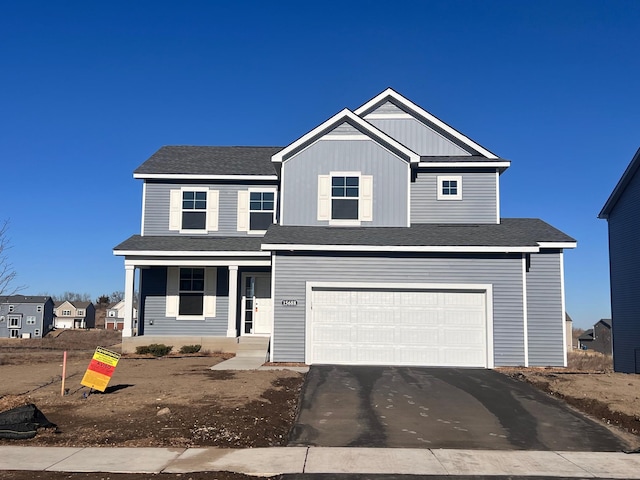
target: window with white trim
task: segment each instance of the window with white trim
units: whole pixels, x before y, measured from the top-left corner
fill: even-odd
[[[36,317],[34,316],[27,316],[26,319],[26,324],[29,325],[35,325],[36,323]]]
[[[43,306],[41,305],[37,305],[36,310],[39,313],[41,313],[43,308]]]
[[[40,335],[40,329],[34,329],[34,336],[39,337]]]
[[[15,329],[10,329],[9,332],[9,338],[19,338],[20,334],[19,330]]]
[[[62,310],[62,316],[71,316],[71,310]]]
[[[331,225],[360,225],[360,221],[373,221],[373,177],[369,175],[363,175],[359,172],[332,172],[328,175],[318,175],[318,220],[326,220]]]
[[[116,312],[114,310],[110,310],[108,313],[108,317],[112,318],[116,317]]]
[[[198,316],[203,315],[204,309],[204,287],[205,279],[204,268],[180,268],[179,291],[179,301],[178,314],[188,316]]]
[[[21,328],[21,317],[19,316],[9,316],[8,319],[8,328]]]
[[[462,176],[437,176],[437,200],[462,200]]]
[[[12,313],[14,310],[14,305],[9,305],[8,310],[9,313]]]
[[[262,231],[266,231],[270,225],[275,221],[275,191],[253,191],[249,190],[249,231],[255,232]]]
[[[85,313],[84,309],[78,309],[77,312],[77,316],[84,316],[85,314]]]
[[[207,187],[183,187],[180,189],[170,190],[169,230],[178,231],[182,233],[205,233],[218,230],[218,214],[219,190],[211,190]]]

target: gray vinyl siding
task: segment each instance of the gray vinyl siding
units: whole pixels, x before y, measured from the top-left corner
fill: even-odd
[[[386,101],[375,109],[368,113],[383,114],[402,114],[406,113],[405,111],[390,101]]]
[[[640,373],[640,294],[640,249],[637,242],[640,237],[640,183],[640,175],[636,172],[610,213],[608,218],[609,240],[612,325],[614,370],[618,372],[631,373]]]
[[[537,254],[531,254],[529,270],[526,275],[527,297],[527,313],[529,366],[564,366],[564,348],[563,341],[564,318],[562,306],[561,273],[561,254],[556,251],[543,251]]]
[[[346,122],[344,122],[329,132],[329,134],[334,135],[353,135],[357,134],[361,135],[362,133],[352,125]]]
[[[4,321],[0,322],[0,338],[9,338],[10,331],[15,329],[9,327],[9,316],[16,315],[20,317],[19,337],[25,334],[29,334],[31,338],[41,338],[49,332],[53,326],[53,300],[46,303],[11,303],[14,308],[13,312],[9,313],[9,304],[4,304],[0,305],[0,317],[4,317]],[[35,316],[35,324],[29,326],[26,322],[28,316]],[[42,309],[41,313],[37,311],[39,305]],[[38,330],[38,334],[36,336],[36,330]]]
[[[182,320],[166,317],[166,301],[167,267],[153,267],[141,270],[140,288],[141,296],[141,308],[139,312],[139,327],[141,335],[176,336],[187,336],[191,335],[198,336],[226,336],[229,303],[228,298],[228,269],[218,267],[217,272],[216,317],[209,317],[202,320]],[[153,326],[149,323],[153,319]]]
[[[328,221],[317,221],[318,195],[318,176],[342,171],[349,172],[359,172],[363,175],[373,175],[373,217],[371,222],[363,222],[361,226],[408,226],[408,187],[410,172],[408,163],[371,140],[321,140],[284,162],[283,166],[281,196],[283,216],[280,224],[287,225],[305,225],[309,226],[328,225]]]
[[[404,118],[378,119],[365,117],[367,121],[412,150],[422,156],[460,156],[471,155],[471,153],[461,147],[416,119]]]
[[[278,183],[233,184],[229,183],[215,184],[184,184],[151,182],[147,181],[146,186],[145,208],[143,212],[144,220],[144,235],[161,235],[165,236],[176,235],[182,235],[177,231],[169,230],[170,196],[170,191],[188,186],[195,187],[208,187],[213,190],[219,190],[219,207],[218,230],[207,234],[211,236],[245,236],[249,233],[237,230],[237,203],[238,191],[262,186],[270,188],[276,187]]]
[[[399,255],[362,256],[352,255],[340,255],[332,256],[314,255],[278,254],[275,259],[274,334],[274,360],[280,362],[301,362],[305,360],[306,281],[380,283],[416,283],[493,284],[493,304],[494,356],[495,366],[524,365],[524,333],[523,310],[522,261],[520,255],[475,257],[469,256],[445,256],[415,257]],[[282,300],[298,300],[296,307],[282,306]]]
[[[495,171],[484,172],[478,171],[459,171],[451,169],[443,172],[423,171],[418,172],[415,180],[411,184],[411,223],[497,223],[497,176]],[[462,200],[437,200],[437,176],[453,175],[462,177]]]

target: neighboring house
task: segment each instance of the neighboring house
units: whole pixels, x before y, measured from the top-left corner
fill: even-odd
[[[95,328],[95,306],[90,302],[83,302],[77,301],[71,302],[67,300],[55,303],[55,328],[83,329]]]
[[[585,350],[591,350],[608,355],[612,355],[612,323],[611,319],[601,319],[595,324],[593,328],[586,331],[578,338],[579,344],[579,348]]]
[[[614,371],[626,373],[640,373],[640,294],[640,250],[637,245],[640,234],[640,175],[638,171],[640,164],[640,149],[639,149],[620,179],[598,216],[608,221],[610,279],[611,309],[613,324],[613,357]]]
[[[49,332],[53,327],[54,312],[53,311],[54,303],[50,296],[35,296],[13,295],[11,296],[0,297],[0,338],[41,338]]]
[[[344,109],[286,147],[222,147],[164,146],[134,171],[134,178],[143,180],[142,230],[114,248],[114,254],[125,257],[125,313],[123,349],[134,345],[132,319],[135,270],[140,272],[139,335],[174,345],[192,338],[269,336],[271,360],[277,362],[488,367],[512,365],[566,365],[563,249],[576,247],[575,240],[539,219],[500,217],[499,177],[510,164],[389,88],[354,111]]]
[[[124,318],[125,304],[124,299],[120,301],[115,303],[110,304],[107,308],[105,318],[105,329],[110,330],[122,330],[124,327]],[[133,316],[134,328],[137,323],[137,310],[134,306],[133,312]]]

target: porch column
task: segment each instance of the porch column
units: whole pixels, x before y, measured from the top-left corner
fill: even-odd
[[[237,289],[238,281],[238,265],[229,265],[229,299],[228,303],[229,307],[228,318],[228,324],[227,337],[237,337],[236,323],[237,317],[236,313],[237,311],[238,287]]]
[[[124,312],[124,324],[122,332],[123,337],[133,337],[133,312],[134,284],[135,266],[129,265],[125,265],[125,277],[124,300],[125,305]]]

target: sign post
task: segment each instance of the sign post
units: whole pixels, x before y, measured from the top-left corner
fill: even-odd
[[[97,347],[90,363],[81,382],[82,385],[102,392],[105,391],[121,355],[115,352],[106,349],[102,347]]]

